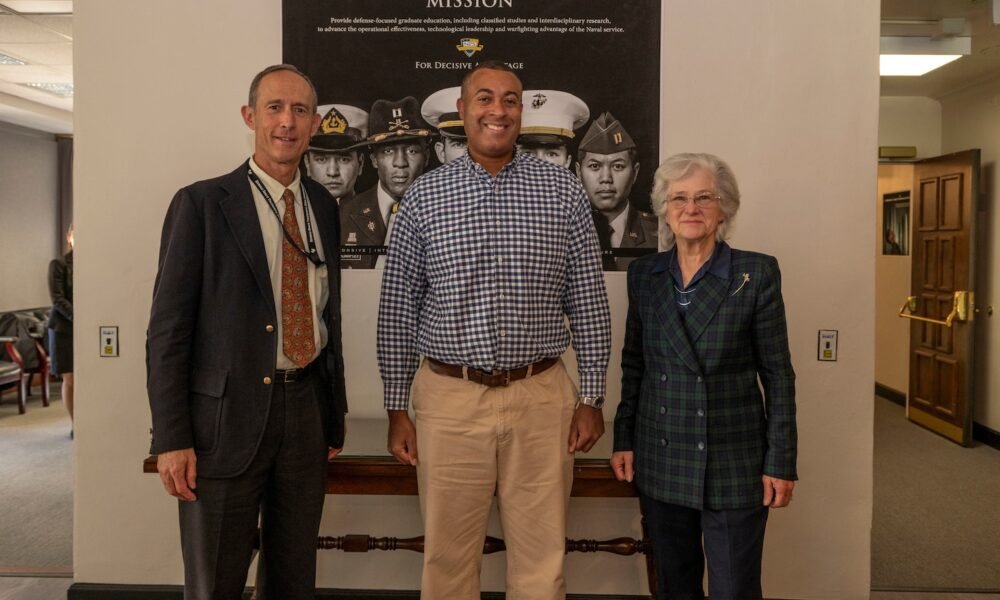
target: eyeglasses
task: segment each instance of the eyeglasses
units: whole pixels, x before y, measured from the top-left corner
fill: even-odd
[[[693,201],[696,206],[700,208],[706,208],[710,206],[715,202],[721,200],[721,196],[708,192],[703,192],[691,197],[680,194],[669,197],[667,201],[670,207],[679,209],[687,206],[689,201]]]

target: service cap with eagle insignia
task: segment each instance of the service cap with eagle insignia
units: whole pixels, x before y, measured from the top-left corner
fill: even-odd
[[[518,143],[532,145],[563,145],[575,137],[574,130],[583,126],[590,117],[589,108],[583,100],[573,94],[556,90],[525,90],[522,95],[522,123]]]
[[[436,91],[425,99],[421,107],[421,114],[430,125],[436,127],[440,135],[444,137],[459,138],[465,139],[467,137],[464,127],[464,123],[457,111],[457,102],[461,95],[461,87],[457,86]]]
[[[375,101],[370,111],[367,143],[370,147],[380,144],[431,138],[432,132],[430,127],[421,116],[417,100],[412,95],[397,101],[393,101],[381,99]]]
[[[367,136],[368,113],[362,109],[353,106],[342,104],[331,104],[318,107],[317,111],[323,116],[316,134],[310,139],[309,148],[312,150],[342,152],[353,150],[366,145],[365,140]]]
[[[605,112],[594,120],[584,136],[579,146],[579,153],[586,152],[603,155],[608,155],[634,148],[636,148],[636,144],[622,125],[610,112]]]

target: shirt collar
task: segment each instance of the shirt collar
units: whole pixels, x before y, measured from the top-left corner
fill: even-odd
[[[687,288],[695,285],[707,273],[722,279],[729,279],[731,268],[731,248],[725,241],[717,241],[712,256],[698,271],[688,284]],[[669,251],[668,269],[679,287],[683,285],[679,265],[677,259],[676,246]]]
[[[268,174],[251,157],[249,161],[250,167],[264,185],[276,205],[281,201],[286,187]],[[291,190],[295,198],[299,198],[300,186],[300,172],[296,170],[294,178],[287,188]]]
[[[619,243],[612,243],[612,246],[619,247],[623,239],[629,214],[630,206],[629,202],[626,200],[625,208],[608,224],[614,232],[612,236],[613,242],[616,241]]]
[[[494,178],[485,168],[474,160],[467,151],[463,156],[455,160],[459,160],[464,161],[464,163],[471,173],[479,177],[484,177],[493,180]],[[524,154],[515,151],[512,160],[505,164],[498,173],[496,178],[501,177],[507,171],[514,171],[524,158]]]

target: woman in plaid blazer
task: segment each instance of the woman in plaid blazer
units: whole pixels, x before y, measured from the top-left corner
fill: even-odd
[[[706,557],[711,600],[762,598],[760,575],[764,532],[769,509],[788,505],[797,476],[794,384],[777,261],[771,256],[733,249],[723,240],[740,204],[736,178],[726,163],[711,154],[679,154],[665,160],[654,175],[653,209],[661,220],[660,247],[668,250],[635,260],[627,271],[629,305],[622,359],[622,397],[615,419],[613,468],[619,480],[635,479],[653,547],[660,599],[702,600]]]

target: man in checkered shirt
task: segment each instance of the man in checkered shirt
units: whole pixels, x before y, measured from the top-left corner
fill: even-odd
[[[425,535],[421,599],[478,599],[483,545],[492,498],[496,492],[507,551],[507,597],[522,599],[554,600],[566,597],[563,570],[566,513],[575,451],[589,451],[604,432],[603,399],[610,346],[610,319],[599,248],[587,195],[570,171],[514,151],[522,115],[522,84],[505,64],[491,61],[481,63],[464,77],[458,108],[468,136],[468,154],[419,178],[406,193],[396,221],[383,280],[378,319],[378,356],[389,420],[388,449],[403,463],[416,465]],[[579,395],[560,358],[572,340],[578,358],[580,389]],[[411,397],[416,418],[412,422],[407,411]]]

